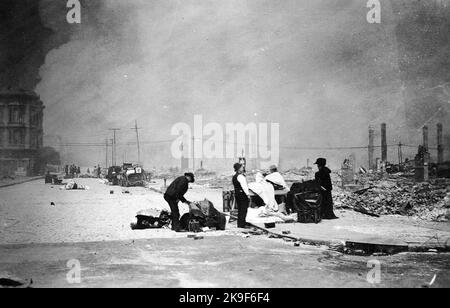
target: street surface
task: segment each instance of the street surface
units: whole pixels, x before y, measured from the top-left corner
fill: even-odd
[[[349,256],[320,247],[305,246],[295,247],[292,242],[286,242],[280,239],[269,239],[266,235],[246,237],[232,225],[228,231],[206,233],[203,240],[188,239],[186,234],[177,234],[167,230],[131,231],[130,226],[137,211],[148,208],[167,208],[161,195],[143,188],[132,188],[110,187],[94,179],[81,179],[77,182],[91,187],[86,191],[61,191],[58,186],[44,185],[42,180],[0,189],[0,277],[12,276],[33,280],[33,287],[362,287],[420,287],[427,284],[436,276],[433,287],[450,287],[450,269],[449,254],[425,253],[421,254],[405,253],[392,256]],[[207,197],[221,207],[221,191],[196,189],[189,191],[187,198],[191,200],[200,200]],[[67,278],[70,270],[67,263],[74,260],[80,264],[81,283],[74,283]],[[372,285],[369,273],[377,261],[380,265],[380,282]]]
[[[421,287],[431,282],[436,274],[435,287],[450,287],[450,271],[448,267],[448,256],[437,254],[416,254],[408,253],[384,257],[369,257],[347,256],[321,248],[316,248],[309,246],[295,247],[290,243],[264,237],[242,238],[234,235],[224,237],[207,237],[203,240],[184,239],[158,239],[131,241],[65,244],[49,244],[9,246],[0,246],[0,273],[8,273],[26,280],[33,279],[33,287],[173,287],[199,288],[220,287],[230,288],[241,287],[245,288],[316,287]],[[80,263],[80,283],[74,282],[69,265],[73,265],[73,259]],[[373,284],[375,276],[370,275],[374,262],[380,262],[379,283]]]
[[[89,190],[70,191],[60,190],[60,186],[45,185],[43,180],[36,181],[0,189],[0,244],[80,242],[154,238],[163,237],[181,237],[168,230],[154,230],[132,231],[130,225],[135,219],[136,213],[141,210],[150,208],[165,209],[169,208],[162,195],[143,188],[126,188],[105,185],[96,179],[77,179],[77,183],[89,186]],[[186,196],[192,200],[202,200],[207,196],[216,204],[221,204],[221,191],[190,192]],[[125,195],[125,191],[131,192]]]

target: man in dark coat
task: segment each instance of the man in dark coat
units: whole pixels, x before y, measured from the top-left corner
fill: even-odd
[[[183,176],[179,177],[172,182],[167,189],[165,193],[164,198],[169,205],[171,210],[172,226],[172,230],[178,232],[182,232],[180,224],[180,215],[178,206],[178,202],[180,201],[187,204],[191,205],[191,202],[187,201],[184,196],[188,190],[189,186],[189,183],[195,183],[195,178],[193,173],[187,173]]]
[[[235,174],[232,179],[233,184],[235,192],[235,197],[238,210],[238,228],[246,228],[247,226],[246,218],[248,210],[249,204],[249,190],[246,179],[244,171],[244,165],[237,163],[234,166]]]
[[[322,191],[321,190],[322,200],[322,218],[328,220],[338,219],[334,213],[333,208],[333,203],[332,192],[333,188],[330,173],[331,175],[331,170],[326,167],[327,161],[323,158],[318,158],[315,164],[318,166],[319,171],[315,174],[315,178],[317,182],[321,187]]]

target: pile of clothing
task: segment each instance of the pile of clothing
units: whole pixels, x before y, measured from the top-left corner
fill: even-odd
[[[90,189],[89,186],[79,184],[74,181],[70,181],[65,185],[59,188],[62,190],[88,190]]]
[[[257,173],[255,177],[255,182],[248,184],[249,189],[254,193],[261,198],[264,204],[264,210],[270,212],[278,212],[280,208],[275,199],[275,189],[273,185],[266,181],[264,177],[261,173]]]
[[[134,230],[155,229],[168,228],[171,223],[171,217],[169,212],[164,210],[150,209],[138,212],[136,216],[137,222],[131,224],[131,229]]]
[[[190,232],[200,232],[207,228],[211,230],[225,230],[226,228],[227,220],[225,215],[219,212],[211,201],[206,199],[199,202],[194,202],[186,209],[184,205],[180,205],[180,213],[182,216],[180,220],[181,228]],[[151,209],[143,210],[137,213],[136,217],[137,221],[131,224],[131,229],[136,230],[153,229],[170,228],[171,224],[171,213],[165,210]]]
[[[227,221],[225,215],[221,213],[216,209],[211,201],[206,199],[200,202],[193,202],[190,206],[189,213],[184,214],[181,218],[180,221],[182,229],[187,230],[191,232],[201,232],[204,228],[208,228],[212,230],[225,230]]]
[[[255,176],[255,182],[249,183],[248,186],[251,191],[260,198],[261,206],[257,208],[249,208],[246,220],[250,223],[262,223],[293,222],[297,219],[296,214],[288,215],[285,202],[279,202],[276,200],[275,193],[276,190],[283,190],[287,193],[289,191],[283,177],[277,172],[276,172],[264,177],[262,173],[257,173]]]

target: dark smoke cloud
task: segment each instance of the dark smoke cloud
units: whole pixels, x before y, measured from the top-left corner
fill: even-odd
[[[58,134],[73,142],[102,142],[111,135],[106,128],[121,126],[120,141],[124,143],[134,141],[130,128],[136,118],[143,128],[142,137],[146,141],[170,139],[170,127],[180,121],[191,123],[194,114],[202,114],[207,122],[281,122],[282,145],[291,146],[315,147],[367,145],[367,126],[388,122],[390,142],[417,142],[417,128],[435,113],[435,107],[441,106],[443,111],[430,121],[431,126],[439,120],[448,124],[448,106],[441,100],[446,94],[438,88],[424,104],[416,102],[420,86],[431,88],[449,81],[448,56],[448,7],[435,11],[418,1],[383,1],[383,19],[381,25],[367,24],[365,2],[355,0],[322,0],[312,1],[276,0],[146,1],[140,0],[124,1],[112,0],[83,1],[82,25],[68,25],[65,21],[65,1],[42,0],[39,7],[41,28],[47,34],[36,41],[46,52],[45,63],[29,62],[35,71],[40,66],[40,81],[35,88],[47,105],[45,127],[48,134]],[[319,155],[330,157],[335,165],[351,151],[304,151],[281,149],[284,166],[300,164]],[[145,144],[144,149],[146,160],[151,165],[177,164],[170,157],[169,144]],[[76,148],[67,155],[85,164],[94,164],[105,160],[102,151]],[[129,160],[135,159],[134,149],[118,151]],[[367,153],[363,150],[356,153],[361,163],[365,164]],[[31,54],[40,54],[41,49],[35,48]],[[11,69],[22,76],[24,70]],[[7,23],[20,23],[16,20]]]
[[[43,25],[39,13],[39,5],[38,1],[32,0],[1,0],[0,6],[0,88],[12,88],[33,89],[39,80],[39,68],[43,64],[46,54],[49,49],[45,45],[46,40],[52,35],[52,31]]]

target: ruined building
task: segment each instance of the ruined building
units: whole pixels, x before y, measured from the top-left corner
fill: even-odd
[[[43,146],[43,114],[44,106],[39,97],[33,92],[5,90],[7,91],[0,91],[0,176],[11,175],[9,176],[22,175],[33,175],[40,148]]]

